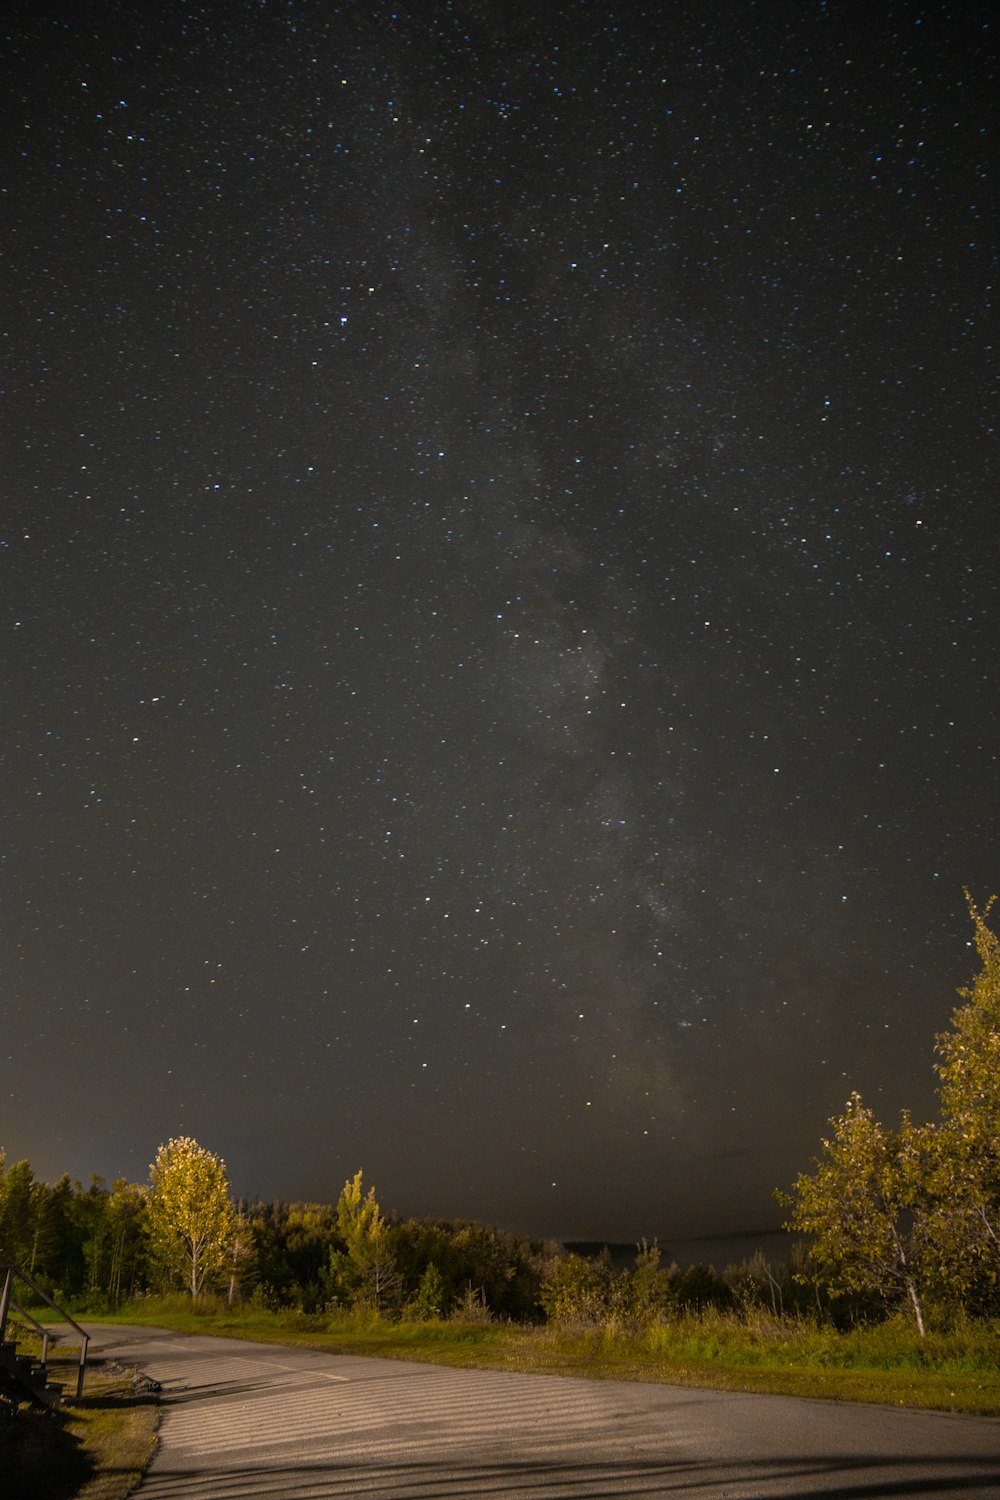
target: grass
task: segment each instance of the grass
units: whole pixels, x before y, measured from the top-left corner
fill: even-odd
[[[744,1317],[713,1312],[676,1317],[643,1330],[534,1328],[511,1324],[441,1320],[396,1323],[366,1315],[320,1315],[228,1308],[211,1300],[196,1308],[182,1298],[139,1303],[116,1315],[117,1321],[147,1322],[179,1330],[321,1349],[329,1352],[414,1360],[456,1366],[684,1385],[1000,1416],[1000,1326],[975,1324],[930,1334],[922,1342],[903,1319],[845,1332],[757,1313]]]
[[[155,1403],[138,1387],[137,1372],[99,1359],[88,1364],[84,1395],[61,1409],[51,1411],[26,1402],[8,1409],[6,1421],[0,1421],[0,1465],[5,1500],[124,1500],[137,1485],[151,1457],[159,1416]],[[68,1392],[75,1392],[79,1350],[60,1345],[49,1361],[49,1379],[63,1382]],[[18,1338],[24,1353],[37,1352],[28,1338]]]

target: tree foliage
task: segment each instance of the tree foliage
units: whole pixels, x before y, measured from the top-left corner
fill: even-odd
[[[930,1227],[936,1269],[940,1282],[973,1311],[996,1306],[1000,1285],[1000,940],[986,922],[995,897],[980,911],[966,891],[977,951],[983,967],[970,987],[958,991],[963,1003],[953,1011],[950,1029],[937,1037],[940,1121],[935,1133],[933,1169],[934,1206]]]
[[[885,1131],[855,1091],[847,1103],[845,1114],[832,1120],[833,1136],[822,1142],[823,1154],[813,1174],[799,1174],[788,1200],[793,1209],[788,1228],[810,1235],[809,1258],[831,1293],[872,1292],[891,1301],[908,1298],[920,1330],[924,1333],[922,1245],[923,1230],[919,1207],[923,1191],[921,1165],[923,1153],[921,1134],[905,1115],[898,1132]]]
[[[389,1229],[376,1201],[373,1187],[365,1194],[363,1188],[363,1174],[360,1169],[344,1186],[337,1204],[337,1223],[344,1250],[331,1250],[328,1275],[333,1298],[380,1311],[399,1293],[401,1282],[395,1266]]]
[[[184,1280],[193,1299],[197,1298],[210,1280],[222,1276],[228,1269],[232,1242],[237,1229],[237,1217],[230,1195],[224,1162],[190,1137],[180,1137],[161,1145],[151,1166],[147,1215],[152,1255],[168,1274]]]
[[[26,1159],[5,1168],[5,1158],[0,1153],[0,1260],[15,1262],[31,1272],[37,1268],[37,1211],[38,1196],[33,1170]]]
[[[599,1326],[610,1313],[615,1277],[609,1256],[585,1257],[575,1253],[569,1253],[552,1264],[541,1285],[539,1300],[549,1321],[567,1327]]]
[[[633,1330],[681,1310],[730,1303],[728,1283],[708,1267],[662,1267],[659,1246],[639,1243],[632,1270],[614,1263],[606,1250],[597,1256],[569,1256],[562,1246],[463,1220],[398,1219],[384,1215],[360,1174],[354,1175],[337,1205],[242,1201],[233,1212],[231,1235],[203,1285],[215,1285],[233,1302],[250,1298],[270,1307],[317,1312],[334,1305],[362,1307],[392,1316],[489,1321],[495,1318],[536,1321],[545,1301],[555,1319]],[[36,1259],[33,1275],[64,1305],[90,1310],[119,1306],[128,1296],[162,1288],[165,1276],[190,1284],[191,1262],[174,1241],[175,1257],[165,1266],[152,1187],[93,1178],[86,1189],[63,1178],[53,1187],[38,1181],[26,1161],[13,1170],[10,1194],[6,1175],[0,1169],[0,1226],[16,1227],[18,1243]],[[747,1268],[729,1268],[742,1287],[751,1285]],[[214,1158],[191,1142],[196,1159]]]
[[[892,1305],[905,1295],[924,1333],[923,1302],[931,1292],[942,1303],[974,1313],[996,1313],[1000,1307],[1000,940],[986,922],[995,897],[981,911],[965,891],[981,968],[971,987],[958,991],[963,1003],[953,1011],[951,1028],[937,1037],[940,1120],[917,1127],[905,1113],[897,1130],[885,1130],[855,1092],[843,1115],[831,1121],[833,1131],[813,1174],[800,1174],[790,1195],[778,1194],[793,1210],[787,1227],[812,1236],[805,1255],[824,1289],[831,1294],[871,1293]]]

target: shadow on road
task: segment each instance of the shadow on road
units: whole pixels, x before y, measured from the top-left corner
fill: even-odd
[[[510,1496],[525,1500],[554,1500],[558,1496],[572,1496],[574,1500],[610,1500],[610,1496],[667,1497],[682,1493],[702,1498],[737,1494],[745,1500],[815,1500],[890,1500],[894,1497],[970,1496],[989,1497],[1000,1495],[1000,1460],[962,1460],[960,1474],[955,1461],[904,1455],[875,1464],[839,1455],[802,1464],[778,1461],[754,1464],[750,1472],[743,1465],[645,1461],[606,1462],[594,1465],[528,1462],[476,1465],[441,1463],[394,1464],[375,1468],[333,1462],[310,1465],[243,1466],[208,1472],[159,1470],[145,1478],[138,1500],[273,1500],[345,1500],[363,1495],[368,1500],[470,1500],[474,1497]]]

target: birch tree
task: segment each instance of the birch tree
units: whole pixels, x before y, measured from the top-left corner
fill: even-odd
[[[980,911],[966,890],[976,949],[983,966],[970,987],[958,991],[964,1003],[954,1010],[950,1029],[937,1037],[940,1123],[936,1131],[932,1179],[934,1203],[928,1228],[938,1275],[946,1295],[977,1312],[995,1312],[1000,1302],[1000,940],[986,922],[996,897]]]
[[[843,1115],[831,1120],[833,1136],[822,1142],[823,1154],[813,1174],[799,1174],[789,1195],[778,1195],[793,1211],[786,1228],[811,1236],[806,1261],[816,1270],[825,1289],[833,1295],[856,1292],[873,1293],[889,1301],[908,1300],[922,1338],[925,1332],[923,1301],[927,1133],[904,1115],[898,1132],[884,1130],[856,1091],[848,1101]]]
[[[167,1271],[184,1279],[193,1300],[201,1294],[208,1280],[227,1271],[237,1221],[223,1161],[190,1138],[182,1137],[161,1145],[150,1168],[150,1189],[147,1204],[147,1219],[153,1255]]]

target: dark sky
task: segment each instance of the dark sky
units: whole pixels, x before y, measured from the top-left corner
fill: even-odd
[[[329,1201],[360,1165],[385,1210],[465,1217],[566,1238],[712,1234],[777,1225],[771,1191],[808,1164],[828,1120],[855,1087],[886,1120],[933,1110],[932,1043],[975,968],[962,885],[981,900],[997,887],[997,97],[993,5],[469,0],[18,3],[5,24],[2,100],[2,902],[0,1143],[43,1175],[144,1177],[159,1142],[186,1133],[224,1156],[238,1192]]]

